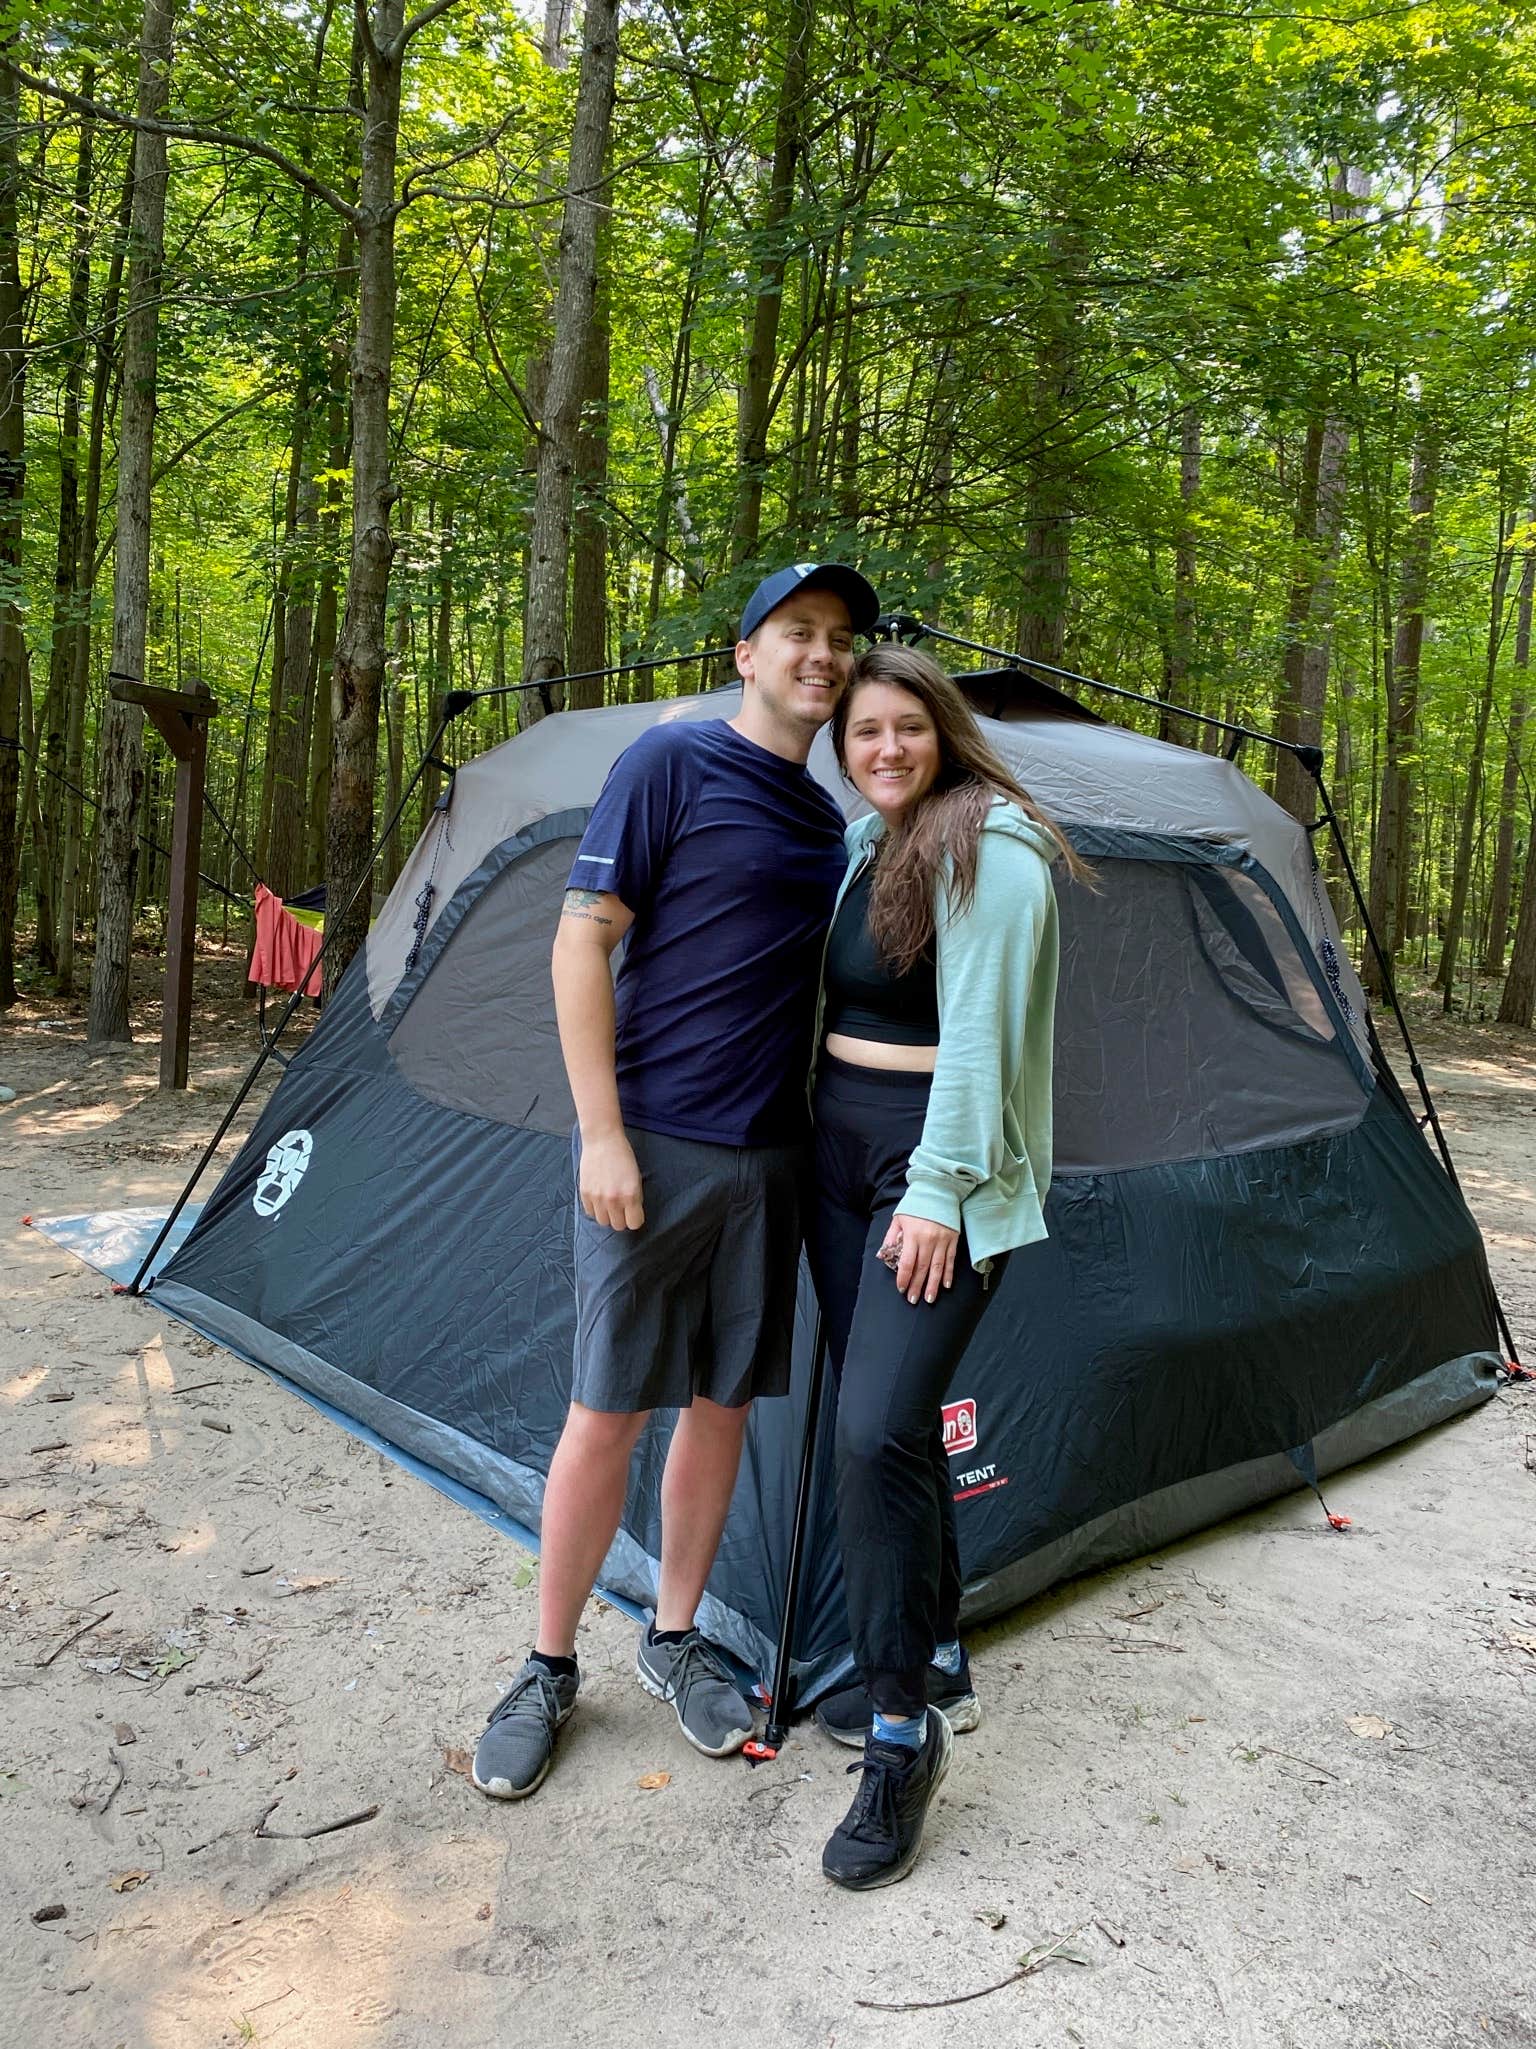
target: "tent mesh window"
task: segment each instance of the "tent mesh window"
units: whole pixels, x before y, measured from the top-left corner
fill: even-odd
[[[416,1092],[434,1103],[501,1123],[567,1137],[574,1123],[574,1109],[560,1053],[548,962],[563,892],[578,841],[562,837],[544,842],[516,858],[483,888],[431,966],[389,1037],[389,1050],[401,1075]]]
[[[1366,1112],[1367,1092],[1335,1029],[1314,977],[1261,886],[1252,878],[1216,865],[1108,858],[1099,864],[1099,890],[1061,889],[1062,968],[1056,1027],[1055,1156],[1057,1175],[1098,1173],[1280,1146],[1352,1128]]]

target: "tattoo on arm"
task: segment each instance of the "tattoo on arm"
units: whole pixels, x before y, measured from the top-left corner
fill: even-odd
[[[586,889],[572,888],[564,893],[561,917],[597,923],[608,928],[614,920],[597,908],[603,903],[605,893]]]

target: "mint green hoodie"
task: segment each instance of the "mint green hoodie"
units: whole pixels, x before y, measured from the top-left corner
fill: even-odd
[[[975,896],[964,913],[952,914],[943,882],[936,905],[936,955],[940,1042],[921,1142],[912,1154],[901,1212],[962,1231],[973,1266],[1047,1235],[1042,1209],[1051,1176],[1053,1027],[1058,968],[1058,915],[1049,864],[1057,851],[1051,837],[1013,804],[999,798],[982,825]],[[838,899],[866,864],[884,823],[874,813],[851,824],[844,834],[851,862]]]

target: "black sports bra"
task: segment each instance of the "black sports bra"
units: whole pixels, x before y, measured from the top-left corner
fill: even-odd
[[[824,1031],[857,1039],[915,1046],[937,1046],[940,1041],[936,970],[933,960],[924,955],[906,974],[898,977],[881,957],[868,927],[872,869],[867,867],[845,894],[829,934],[824,971],[825,994]]]

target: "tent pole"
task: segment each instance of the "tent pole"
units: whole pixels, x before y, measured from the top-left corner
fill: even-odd
[[[1395,986],[1391,963],[1378,937],[1337,815],[1322,774],[1323,761],[1321,749],[1297,748],[1295,752],[1312,774],[1318,798],[1380,974],[1383,994],[1396,1022],[1422,1102],[1446,1173],[1459,1195],[1462,1191],[1449,1146]],[[1510,1359],[1519,1365],[1519,1354],[1501,1301],[1490,1273],[1490,1285],[1498,1326]]]
[[[198,1182],[248,1096],[254,1082],[272,1054],[280,1036],[302,1000],[303,990],[319,969],[343,921],[357,903],[434,750],[440,742],[453,711],[442,717],[338,918],[332,920],[309,974],[291,995],[270,1035],[265,1040],[218,1126],[124,1292],[136,1296],[141,1294],[150,1268]]]
[[[776,1753],[786,1739],[792,1700],[792,1653],[801,1591],[802,1561],[808,1525],[828,1347],[823,1317],[818,1307],[814,1325],[812,1359],[797,1492],[785,1586],[781,1626],[769,1702],[769,1719],[761,1751]]]

